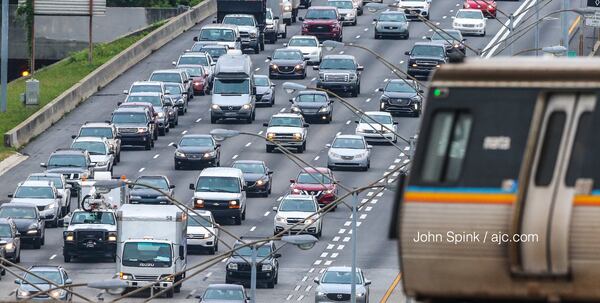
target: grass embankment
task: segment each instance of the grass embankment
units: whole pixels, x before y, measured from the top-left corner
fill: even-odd
[[[20,94],[25,92],[25,78],[21,78],[13,81],[8,84],[8,95],[7,112],[0,114],[0,134],[2,135],[19,124],[41,108],[85,77],[97,68],[102,65],[167,21],[163,21],[155,24],[141,32],[121,38],[112,42],[95,44],[94,49],[94,59],[92,64],[88,64],[88,51],[86,50],[74,53],[70,56],[54,64],[39,70],[34,75],[35,79],[40,80],[40,104],[37,106],[26,106],[20,102]],[[0,147],[0,161],[9,156],[15,150],[12,148],[8,148],[1,144]]]

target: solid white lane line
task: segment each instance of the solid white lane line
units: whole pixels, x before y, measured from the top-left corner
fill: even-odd
[[[510,20],[507,20],[497,33],[483,49],[484,53],[481,56],[487,58],[491,57],[501,44],[499,43],[495,44],[497,41],[503,41],[507,38],[510,33],[507,29],[510,23]],[[513,28],[515,28],[526,14],[520,14],[522,10],[526,7],[528,9],[536,3],[536,0],[525,0],[517,9],[513,14],[513,16],[519,16],[513,20]],[[490,49],[493,44],[496,45]]]
[[[157,159],[160,155],[161,154],[156,154],[153,158],[153,159]]]
[[[364,219],[362,220],[366,219],[367,215],[368,214],[361,214],[360,217],[360,219]]]

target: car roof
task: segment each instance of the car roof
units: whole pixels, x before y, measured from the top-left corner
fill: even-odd
[[[408,81],[408,83],[412,83],[415,84],[415,81],[411,79],[391,79],[387,82],[390,83],[402,83],[406,84]]]
[[[208,134],[187,134],[181,137],[183,138],[181,139],[186,138],[212,138],[212,135]]]
[[[232,165],[238,163],[256,164],[265,164],[265,162],[261,160],[235,160]]]
[[[290,40],[293,39],[300,39],[300,38],[304,39],[308,38],[315,39],[319,39],[315,36],[311,35],[295,35],[291,37]]]
[[[337,8],[333,6],[313,6],[309,7],[309,10],[316,9],[314,10],[329,9],[333,9],[337,10]]]
[[[168,180],[168,177],[164,175],[144,175],[137,177],[136,181],[137,180],[142,179],[163,179]]]
[[[255,74],[253,76],[256,78],[268,78],[266,79],[270,78],[266,75],[263,75]]]
[[[301,54],[301,51],[297,49],[285,48],[277,48],[279,49],[275,49],[274,52],[278,52],[276,51],[283,52],[300,52]]]
[[[62,266],[54,265],[34,265],[29,268],[29,271],[40,270],[45,270],[43,271],[52,270],[59,270],[63,267]]]
[[[288,198],[292,199],[303,200],[307,200],[314,201],[315,199],[315,197],[311,195],[292,194],[291,194],[286,194],[282,200],[288,199]]]
[[[146,114],[147,110],[145,108],[133,107],[119,107],[112,112],[114,113],[118,113],[122,112],[127,113],[142,113]],[[131,102],[134,103],[141,103],[139,102]],[[124,103],[122,104],[126,104],[128,103]],[[129,104],[131,104],[130,102]]]
[[[59,149],[53,152],[51,155],[62,154],[85,154],[86,152],[86,151],[81,149],[77,149],[73,148],[74,149]]]
[[[477,9],[472,9],[468,8],[470,9],[460,9],[456,12],[465,11],[470,11],[477,12],[481,12],[481,10]]]
[[[361,140],[365,137],[358,135],[347,134],[343,134],[335,137],[335,139],[339,138],[346,139],[357,139]]]
[[[224,167],[209,167],[211,168],[206,168],[201,171],[200,176],[226,177],[241,177],[243,174],[241,170],[236,168]]]
[[[26,208],[30,208],[37,209],[37,206],[33,204],[29,203],[11,202],[7,203],[0,204],[0,208],[5,207],[13,207]]]
[[[187,52],[181,55],[180,58],[183,57],[205,57],[209,55],[208,53],[201,51],[195,51],[193,52]]]
[[[81,127],[81,128],[90,127],[104,127],[109,128],[113,127],[113,124],[108,122],[85,122]]]
[[[301,118],[302,116],[298,114],[292,113],[277,113],[279,114],[275,114],[270,118],[279,117],[297,118]]]
[[[329,173],[330,171],[328,168],[324,167],[305,167],[299,172],[301,173],[305,172],[308,173],[317,173],[315,172],[324,173]]]
[[[160,92],[133,92],[135,93],[131,93],[127,96],[160,96],[163,94]]]
[[[355,58],[353,55],[339,54],[331,54],[324,56],[323,59],[351,59],[355,60]]]
[[[237,30],[237,26],[236,25],[228,24],[208,24],[210,25],[205,25],[200,29],[228,29]]]
[[[105,141],[106,140],[102,137],[78,137],[74,139],[73,142],[100,142],[104,143]]]
[[[241,285],[235,284],[211,284],[206,288],[211,288],[228,289],[239,289],[243,290],[245,288]]]
[[[182,71],[179,69],[165,69],[161,70],[156,70],[152,72],[152,74],[161,73],[179,73]]]
[[[19,182],[19,186],[23,186],[42,187],[52,187],[53,183],[51,181],[47,180],[27,180],[20,183]]]
[[[158,86],[163,85],[163,82],[159,81],[151,81],[145,80],[147,81],[136,81],[132,83],[132,86],[139,85],[156,85]]]
[[[373,111],[368,111],[363,113],[366,115],[370,115],[368,116],[375,115],[379,115],[392,116],[389,112]]]
[[[298,91],[298,95],[311,94],[311,95],[313,94],[324,95],[328,97],[327,93],[323,91],[311,90],[304,90],[299,92]]]
[[[195,43],[202,44],[203,44],[201,48],[216,48],[227,49],[229,48],[225,45],[215,44],[205,44],[197,42]],[[188,54],[201,53],[203,52],[189,52],[185,53]]]
[[[326,271],[330,271],[347,272],[351,272],[352,270],[352,268],[348,266],[331,266],[326,269]],[[357,271],[361,271],[361,269],[356,267]]]

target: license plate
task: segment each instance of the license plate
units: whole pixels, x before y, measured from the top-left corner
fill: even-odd
[[[225,113],[225,116],[228,117],[234,117],[238,115],[235,113]]]

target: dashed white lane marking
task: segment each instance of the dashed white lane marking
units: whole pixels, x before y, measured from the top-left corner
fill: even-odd
[[[335,236],[332,240],[332,241],[337,242],[341,239],[340,238],[339,236]]]
[[[440,24],[440,22],[436,22],[435,24],[439,26]]]
[[[227,258],[224,258],[220,261],[223,263],[227,261]]]
[[[57,255],[55,254],[53,255],[48,259],[53,260],[55,258],[56,258]]]
[[[260,69],[261,68],[256,68],[255,71],[259,71]]]
[[[378,92],[378,88],[376,88],[375,87],[374,92]]]
[[[348,120],[346,123],[346,125],[349,125],[351,122],[351,120]]]
[[[458,3],[454,6],[458,7],[460,4]]]
[[[379,193],[375,196],[379,197],[383,196],[383,193],[381,192]]]
[[[285,107],[281,109],[280,112],[283,112],[287,109]]]
[[[278,202],[282,200],[283,198],[283,196],[281,196],[277,198],[277,200]]]
[[[200,122],[202,119],[203,118],[197,118],[199,119],[195,120],[196,123]]]
[[[344,224],[344,226],[349,226],[353,223],[350,221],[346,221]]]
[[[406,151],[410,150],[410,148],[411,147],[407,146],[403,149]]]
[[[346,245],[338,245],[337,250],[343,250],[345,246]]]
[[[403,64],[405,62],[402,60],[398,63]]]
[[[454,12],[453,8],[451,11],[450,9],[450,13]]]
[[[302,301],[303,300],[305,296],[304,295],[300,295],[297,300],[298,301]]]
[[[344,237],[343,242],[349,242],[351,238],[352,237]]]
[[[298,291],[299,290],[301,286],[299,285],[298,284],[295,288],[295,291]]]
[[[358,35],[357,34],[356,39],[359,39],[360,37],[360,35]]]
[[[328,254],[327,252],[323,252],[320,256],[321,258],[325,258],[329,255]]]
[[[246,147],[248,147],[253,143],[249,142],[244,146]]]
[[[309,285],[305,288],[305,292],[309,292],[311,290],[312,286],[313,285]]]
[[[238,155],[237,154],[233,156],[232,159],[234,159],[234,160],[238,158]]]
[[[336,246],[334,244],[328,244],[327,248],[325,249],[330,250],[332,249]]]
[[[367,199],[362,199],[361,202],[361,204],[363,204],[367,202],[369,200]]]
[[[365,28],[364,30],[365,32],[368,31],[368,28]]]
[[[182,134],[183,135],[187,134],[187,132],[189,131],[186,130],[182,131],[181,135]]]
[[[340,229],[338,232],[338,234],[342,234],[346,232],[346,229]]]
[[[287,298],[286,296],[286,301],[289,301],[292,297],[293,296],[291,293],[290,296],[289,294]]]
[[[170,146],[172,146],[176,143],[172,142],[171,142],[167,145]]]
[[[430,32],[431,32],[434,30],[432,29],[427,30]]]
[[[364,220],[365,218],[366,220],[367,214],[361,214],[360,217],[360,219]]]
[[[337,132],[339,133],[336,133],[336,137],[337,136],[341,135],[341,132]]]
[[[308,276],[303,276],[302,282],[304,282],[308,280]]]
[[[324,268],[322,268],[319,272],[320,274],[324,273],[326,269]]]
[[[207,278],[211,276],[213,273],[211,272],[207,273],[206,276]]]
[[[384,81],[384,83],[389,81],[389,79],[387,78],[385,79],[384,79],[383,83]]]
[[[157,155],[153,156],[153,159],[157,159],[160,155],[161,154],[155,154]]]
[[[256,230],[256,226],[254,226],[250,228],[250,230],[251,232],[255,230]]]
[[[378,201],[378,199],[373,199],[371,202],[371,204],[376,204]]]
[[[317,80],[318,79],[315,77],[310,80],[313,82]]]
[[[448,16],[443,16],[442,19],[446,19],[447,17]]]
[[[395,158],[394,163],[398,163],[402,160],[400,159],[396,159]]]
[[[369,192],[365,195],[368,197],[370,197],[374,195],[374,192]]]
[[[330,266],[333,262],[334,261],[328,260],[323,264],[326,266]]]
[[[140,172],[140,173],[144,171],[146,169],[143,167],[141,168],[140,168],[138,172]]]
[[[269,59],[265,59],[265,62],[269,62]]]
[[[270,214],[270,211],[266,211],[268,212],[265,212],[264,216],[266,217],[267,216]]]
[[[332,253],[331,256],[331,258],[338,258],[336,257],[340,254],[338,253]]]
[[[405,156],[405,154],[401,152],[399,156],[401,157]]]
[[[320,265],[322,262],[322,260],[318,259],[320,260],[316,260],[314,263],[314,265]]]
[[[263,131],[262,130],[258,132],[258,135],[262,135]]]
[[[396,166],[394,165],[390,165],[388,168],[388,170],[392,170],[395,169]]]
[[[313,267],[314,268],[309,268],[311,269],[307,272],[311,273],[314,272],[315,268]]]
[[[314,159],[314,161],[316,161],[321,157],[318,156],[317,155]]]
[[[367,103],[371,101],[371,98],[367,98],[365,101],[366,103],[367,101]]]
[[[406,159],[406,161],[405,159],[403,163],[405,164],[411,161],[408,159]]]
[[[366,211],[368,212],[372,210],[372,207],[368,206],[365,208],[365,212]]]

